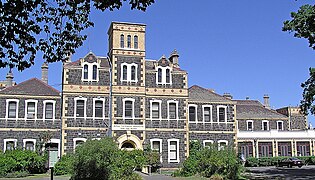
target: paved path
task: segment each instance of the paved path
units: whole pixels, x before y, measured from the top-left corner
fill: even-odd
[[[160,174],[155,174],[149,175],[151,176],[142,173],[136,172],[142,176],[144,180],[175,180],[175,178],[173,178],[173,177]]]

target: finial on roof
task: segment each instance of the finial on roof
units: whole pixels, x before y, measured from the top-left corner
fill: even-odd
[[[179,67],[178,60],[179,56],[177,51],[178,50],[174,49],[169,58],[172,63],[173,63],[174,67]]]
[[[11,87],[13,84],[13,79],[14,77],[12,72],[12,68],[10,67],[8,74],[7,72],[6,81],[6,87]]]

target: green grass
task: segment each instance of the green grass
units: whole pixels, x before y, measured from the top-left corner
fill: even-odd
[[[22,178],[0,178],[0,180],[25,180],[23,179],[28,180],[37,179],[46,177],[50,177],[50,174],[46,173],[44,174],[33,174],[33,175]],[[70,175],[63,175],[61,176],[54,176],[54,179],[59,180],[66,180],[70,179]]]

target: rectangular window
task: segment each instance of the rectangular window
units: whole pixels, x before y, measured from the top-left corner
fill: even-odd
[[[177,162],[178,164],[179,160],[179,140],[177,139],[172,139],[168,140],[168,162]]]
[[[196,121],[196,107],[190,106],[189,109],[189,121]]]
[[[262,142],[258,144],[259,157],[272,157],[273,153],[272,155],[272,143],[268,142]]]
[[[152,118],[155,119],[159,119],[160,117],[160,107],[159,109],[160,103],[158,102],[152,102]]]
[[[177,119],[177,115],[176,108],[177,110],[176,103],[169,103],[169,119]]]
[[[53,103],[46,103],[45,110],[45,119],[53,119]]]
[[[34,119],[35,117],[35,102],[28,102],[27,105],[27,119]]]
[[[160,141],[153,141],[152,144],[152,150],[157,152],[160,153]]]
[[[77,100],[76,111],[76,117],[84,117],[84,114],[85,104],[84,100]]]
[[[219,122],[225,122],[225,108],[219,108]]]
[[[170,83],[170,69],[166,69],[166,83]]]
[[[277,121],[277,129],[279,130],[283,130],[283,122],[281,121]]]
[[[209,107],[204,107],[203,111],[204,113],[204,122],[210,122],[211,120],[211,108]]]
[[[131,66],[131,80],[135,80],[136,76],[136,66]]]
[[[297,155],[300,156],[309,156],[310,154],[310,146],[308,142],[297,142]]]
[[[103,117],[103,101],[98,100],[96,101],[95,102],[95,117]]]
[[[248,131],[252,131],[253,129],[253,122],[251,121],[247,121],[247,129]]]
[[[125,101],[125,117],[130,118],[132,118],[133,114],[133,102],[131,101]]]
[[[262,124],[263,128],[262,126],[262,130],[266,130],[265,131],[269,130],[268,126],[268,122],[267,121],[263,121]]]
[[[134,48],[137,49],[138,49],[138,36],[134,36]]]
[[[8,105],[9,103],[8,112],[8,118],[18,118],[16,116],[17,112],[16,114],[17,110],[17,102],[9,102]]]
[[[25,150],[35,151],[34,150],[34,142],[30,141],[27,141],[25,144]]]
[[[131,48],[131,36],[129,34],[127,37],[127,47],[130,48]]]
[[[13,141],[7,141],[6,144],[6,150],[14,150],[15,148],[15,142]]]

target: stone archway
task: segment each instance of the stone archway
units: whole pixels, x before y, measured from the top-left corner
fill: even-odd
[[[129,149],[141,149],[141,150],[143,149],[142,144],[142,140],[139,139],[136,135],[130,134],[125,134],[117,138],[117,140],[119,144],[119,148],[122,149],[122,148]]]

